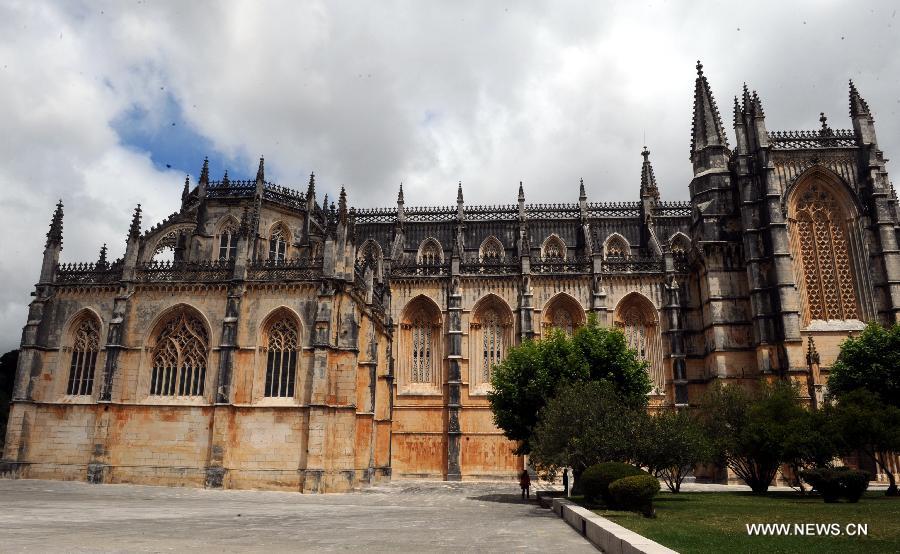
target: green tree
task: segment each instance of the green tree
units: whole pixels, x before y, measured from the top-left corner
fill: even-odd
[[[837,427],[844,444],[845,453],[856,451],[864,452],[874,459],[879,468],[887,475],[889,481],[888,496],[898,496],[898,489],[895,476],[888,462],[888,453],[900,451],[900,408],[883,402],[879,396],[863,388],[841,395],[840,401],[825,408]]]
[[[841,345],[840,353],[829,374],[828,381],[828,389],[830,394],[838,398],[859,389],[865,389],[881,397],[883,401],[900,408],[900,323],[887,328],[873,322],[868,325],[859,336],[846,339]]]
[[[794,425],[789,428],[784,443],[784,462],[790,467],[795,486],[804,492],[804,486],[799,477],[801,471],[806,469],[831,467],[835,459],[840,454],[842,446],[842,438],[833,417],[827,412],[823,410],[803,410],[794,421]]]
[[[564,384],[540,412],[540,418],[534,430],[530,460],[539,471],[553,476],[560,468],[572,466],[576,482],[584,469],[597,463],[611,461],[628,462],[634,459],[637,436],[645,412],[643,407],[623,402],[619,391],[610,382],[590,381],[589,382]]]
[[[755,494],[765,493],[788,454],[785,448],[793,428],[803,416],[805,409],[799,405],[796,388],[784,381],[770,385],[764,384],[756,391],[748,391],[740,386],[717,384],[710,389],[703,399],[700,414],[705,431],[713,446],[714,457],[729,468],[750,487]]]
[[[633,349],[629,349],[621,330],[600,327],[595,316],[591,315],[586,325],[580,328],[570,337],[558,330],[550,330],[543,339],[525,342],[510,349],[504,361],[494,367],[492,378],[492,390],[488,396],[496,425],[503,430],[506,437],[520,442],[519,453],[528,453],[531,449],[531,440],[540,411],[562,384],[597,381],[609,382],[628,402],[636,405],[646,403],[646,394],[652,389],[646,366]]]
[[[711,445],[694,413],[690,411],[666,409],[644,417],[639,430],[635,457],[638,464],[647,468],[651,474],[662,479],[671,492],[676,493],[680,492],[680,486],[686,476],[697,463],[709,461],[713,455]]]
[[[12,398],[15,375],[18,360],[19,350],[13,350],[3,354],[0,358],[0,452],[1,454],[5,440],[10,404]]]

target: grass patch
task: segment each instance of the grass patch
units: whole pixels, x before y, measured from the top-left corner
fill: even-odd
[[[883,492],[868,492],[858,504],[826,504],[817,496],[805,496],[792,492],[772,492],[764,496],[756,496],[748,492],[683,492],[678,495],[665,492],[659,494],[654,502],[657,514],[655,519],[645,518],[635,513],[606,510],[601,507],[589,506],[595,513],[679,552],[757,552],[778,553],[813,552],[817,554],[857,552],[900,552],[900,499],[885,497]],[[754,523],[814,523],[839,524],[842,536],[749,536],[745,525]],[[847,524],[868,524],[868,536],[849,536],[845,534]]]

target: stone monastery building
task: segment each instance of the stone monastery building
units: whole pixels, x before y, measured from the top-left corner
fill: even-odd
[[[520,185],[516,205],[467,206],[460,186],[455,206],[406,207],[401,187],[395,208],[351,209],[342,190],[337,206],[318,201],[312,175],[305,193],[267,182],[262,159],[254,181],[211,180],[205,162],[197,187],[185,182],[180,211],[143,231],[140,206],[135,210],[123,258],[108,262],[104,248],[96,262],[61,264],[63,208],[56,207],[24,333],[2,468],[23,477],[241,488],[274,488],[310,492],[339,491],[389,478],[422,477],[457,479],[512,477],[524,462],[493,423],[487,400],[492,369],[510,347],[554,327],[570,332],[594,313],[603,325],[622,327],[631,346],[650,363],[652,405],[690,405],[715,380],[746,383],[786,376],[807,384],[811,402],[817,402],[840,341],[869,321],[900,321],[900,264],[898,206],[877,141],[871,110],[851,82],[849,93],[850,130],[831,129],[823,115],[819,130],[770,132],[758,94],[746,90],[734,102],[735,145],[730,147],[708,81],[697,64],[690,157],[694,172],[687,202],[662,201],[646,148],[633,202],[590,203],[582,183],[577,203],[529,204]],[[159,260],[170,249],[174,261]]]

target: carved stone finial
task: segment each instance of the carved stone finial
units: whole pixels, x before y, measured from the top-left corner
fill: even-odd
[[[462,190],[461,181],[459,181],[458,188],[457,199],[457,203],[459,204],[463,203],[463,194]]]
[[[586,194],[586,192],[583,178],[580,179],[579,196],[579,201],[584,201],[587,199]]]
[[[200,176],[200,182],[206,184],[209,180],[209,166],[208,157],[204,157],[203,163]]]
[[[132,221],[129,230],[129,238],[137,238],[140,236],[141,228],[141,221],[142,215],[141,204],[137,204],[137,205],[134,211]]]
[[[851,117],[866,116],[871,116],[871,112],[867,103],[860,95],[852,80],[849,80],[849,89],[850,113]]]
[[[818,365],[820,362],[820,357],[815,345],[813,337],[809,337],[808,341],[807,358],[807,364],[811,366],[812,365]]]
[[[659,199],[660,195],[654,172],[649,158],[650,150],[645,146],[641,153],[643,159],[641,175],[640,192],[641,198],[652,198]]]
[[[338,209],[338,215],[340,223],[347,223],[347,216],[348,212],[347,207],[347,197],[346,192],[344,186],[342,186],[339,196]]]
[[[307,192],[307,199],[311,200],[315,200],[315,176],[314,172],[311,172],[310,175]]]
[[[728,147],[727,137],[723,127],[718,109],[707,80],[702,71],[702,65],[698,60],[697,67],[698,73],[695,82],[694,103],[691,148],[691,159],[694,159],[694,154],[710,146],[721,147]]]
[[[228,174],[228,170],[226,169],[223,176],[222,183],[222,187],[226,187],[230,185],[230,182]]]
[[[518,199],[519,201],[523,201],[525,200],[525,196],[524,192],[523,183],[524,182],[520,181],[519,186],[518,195]]]
[[[61,198],[57,204],[51,220],[50,228],[47,234],[47,240],[44,247],[57,246],[62,246],[63,216],[63,204]]]
[[[399,190],[397,198],[397,203],[399,204],[403,204],[404,202],[403,184],[401,181],[399,188]]]
[[[257,173],[256,178],[257,181],[265,181],[264,158],[262,155],[259,160],[259,164]]]
[[[190,176],[186,175],[183,189],[182,194],[182,203],[183,205],[186,201],[189,194],[190,188]]]
[[[101,269],[105,269],[108,267],[107,254],[107,246],[105,242],[100,249],[98,260],[96,264],[97,268]]]

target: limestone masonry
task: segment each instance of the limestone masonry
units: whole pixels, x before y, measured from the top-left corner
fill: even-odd
[[[572,333],[593,312],[602,324],[621,327],[632,347],[649,362],[652,406],[693,404],[714,380],[745,384],[786,376],[802,383],[811,403],[819,403],[841,340],[871,321],[900,321],[900,263],[898,209],[868,105],[850,83],[850,130],[832,130],[823,114],[817,131],[768,131],[760,98],[746,89],[734,102],[735,147],[730,147],[706,77],[698,63],[690,156],[694,171],[689,202],[662,201],[646,147],[637,202],[589,203],[582,182],[577,204],[527,204],[521,184],[516,205],[466,206],[460,186],[455,207],[406,207],[401,187],[395,208],[353,209],[342,191],[337,204],[317,201],[313,175],[305,193],[266,182],[262,158],[255,181],[210,180],[206,162],[196,187],[186,181],[180,210],[145,232],[136,208],[123,258],[108,262],[104,246],[96,263],[61,264],[63,208],[60,202],[52,218],[40,276],[24,329],[7,439],[0,470],[22,477],[240,488],[269,488],[311,492],[340,491],[392,478],[427,477],[448,479],[511,478],[524,462],[493,423],[487,399],[492,368],[511,346],[556,327]]]

